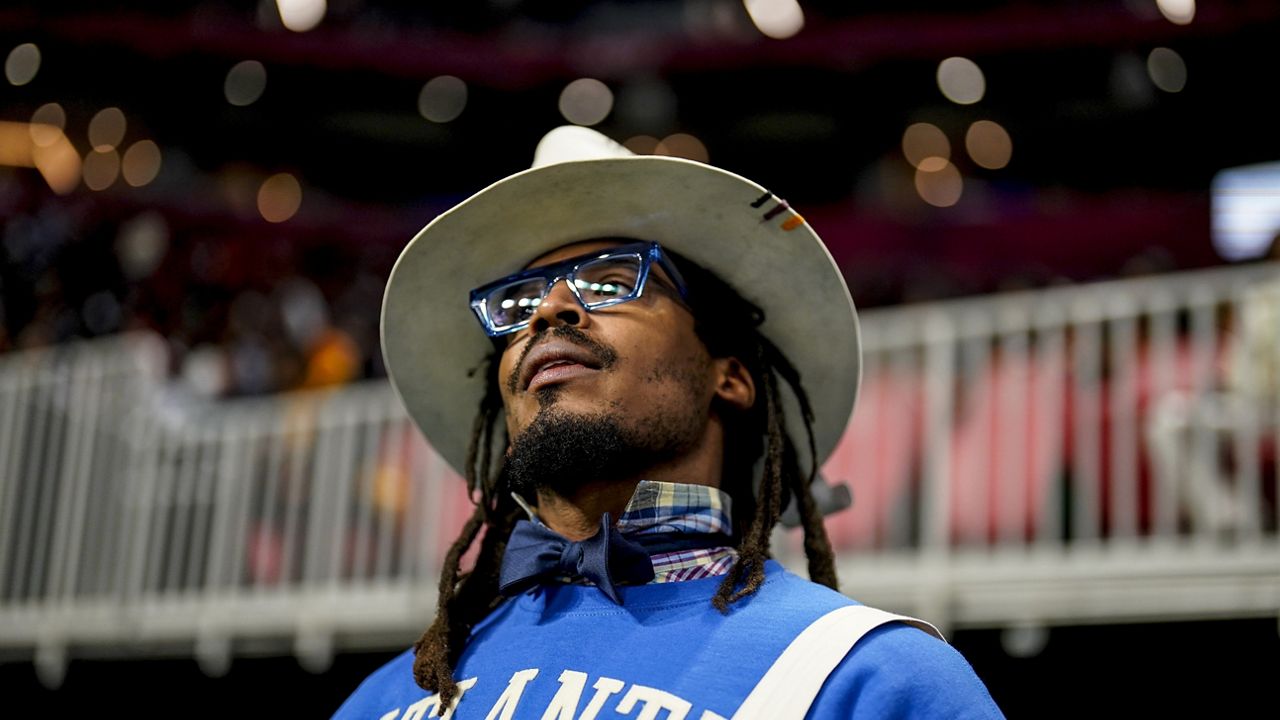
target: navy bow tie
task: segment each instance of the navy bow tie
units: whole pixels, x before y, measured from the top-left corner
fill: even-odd
[[[671,534],[641,535],[631,539],[624,537],[612,524],[608,513],[602,516],[600,532],[582,541],[571,541],[542,525],[525,520],[518,521],[508,541],[500,572],[499,589],[504,596],[513,596],[541,581],[562,577],[580,577],[589,580],[616,603],[623,604],[614,584],[645,584],[655,577],[649,554],[691,549],[700,549],[725,546],[732,542],[723,534]]]

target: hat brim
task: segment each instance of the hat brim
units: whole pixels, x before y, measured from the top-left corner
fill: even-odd
[[[469,309],[469,290],[520,268],[533,259],[565,244],[601,237],[623,237],[655,241],[716,273],[767,314],[761,330],[795,365],[813,409],[815,442],[820,462],[829,456],[842,435],[853,408],[860,379],[860,342],[856,313],[841,272],[817,235],[802,218],[762,187],[735,174],[700,163],[670,157],[636,156],[560,163],[531,169],[498,181],[433,220],[408,243],[391,272],[383,303],[381,325],[384,360],[391,380],[409,414],[433,446],[454,469],[463,472],[473,418],[484,395],[486,379],[477,369],[494,348]],[[783,384],[789,432],[799,450],[807,447],[798,407]]]

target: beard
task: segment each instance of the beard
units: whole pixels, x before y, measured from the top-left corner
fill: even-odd
[[[549,491],[566,498],[587,483],[638,478],[649,468],[672,459],[688,449],[697,441],[697,416],[651,418],[632,427],[625,427],[615,415],[604,412],[589,414],[571,413],[549,404],[543,406],[529,427],[513,441],[501,471],[511,490],[534,502],[539,491]]]
[[[653,397],[663,397],[633,415],[619,400],[602,400],[597,410],[567,410],[560,401],[565,385],[551,384],[537,390],[538,411],[530,424],[512,439],[500,473],[508,488],[535,504],[538,491],[549,491],[565,498],[591,482],[615,482],[642,479],[645,472],[690,450],[700,439],[710,413],[709,405],[698,406],[697,398],[704,395],[710,359],[695,351],[690,356],[670,358],[636,380],[640,383],[657,386]],[[589,349],[603,372],[611,371],[619,360],[618,353],[570,324],[548,330],[550,334]],[[537,343],[536,337],[525,349],[507,381],[509,394],[514,395],[526,356]]]

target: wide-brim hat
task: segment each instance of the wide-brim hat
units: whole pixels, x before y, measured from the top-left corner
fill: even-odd
[[[789,204],[747,178],[700,162],[664,156],[637,156],[592,129],[564,126],[549,133],[538,146],[532,168],[496,182],[434,219],[407,244],[391,272],[383,303],[381,325],[384,359],[390,378],[409,414],[433,446],[456,471],[463,472],[474,416],[485,393],[486,376],[478,369],[495,348],[469,308],[469,290],[522,268],[530,261],[562,245],[595,238],[622,237],[655,242],[714,272],[766,313],[761,330],[796,367],[812,407],[818,461],[825,461],[838,442],[852,412],[860,380],[860,342],[856,312],[842,274],[818,235]],[[783,383],[788,432],[803,456],[808,444],[797,403]]]

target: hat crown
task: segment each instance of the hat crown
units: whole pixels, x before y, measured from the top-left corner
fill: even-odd
[[[610,138],[592,129],[581,126],[560,126],[548,132],[540,141],[535,150],[532,168],[538,168],[565,162],[633,157],[634,153]]]

